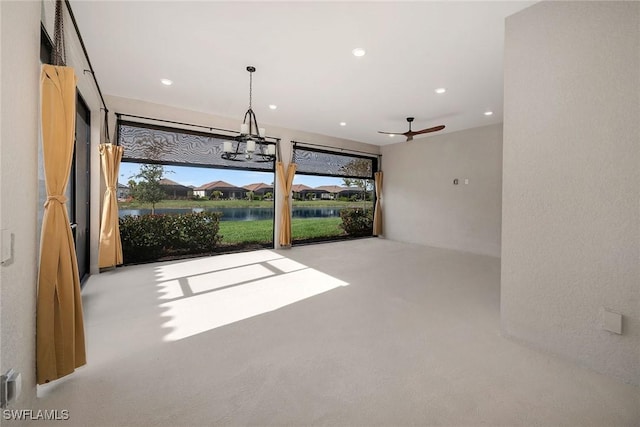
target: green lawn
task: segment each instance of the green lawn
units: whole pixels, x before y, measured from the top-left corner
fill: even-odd
[[[256,243],[270,243],[273,239],[273,220],[256,220],[254,221],[219,221],[219,235],[222,236],[221,244]]]
[[[307,219],[303,218],[296,218],[292,219],[292,240],[301,240],[317,238],[326,238],[340,236],[345,234],[340,225],[342,222],[341,218],[337,217],[332,217],[328,218],[311,218]]]
[[[223,236],[220,244],[227,245],[242,243],[267,243],[272,242],[273,236],[273,220],[260,220],[256,221],[220,221],[219,235]],[[301,219],[297,218],[292,220],[292,238],[295,240],[300,240],[316,238],[329,238],[343,235],[344,231],[338,226],[341,222],[341,218],[321,218]]]

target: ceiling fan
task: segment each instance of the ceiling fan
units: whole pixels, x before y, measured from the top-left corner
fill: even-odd
[[[411,127],[411,123],[414,121],[414,117],[407,117],[406,119],[409,124],[409,130],[403,133],[391,132],[378,131],[378,133],[393,135],[403,135],[407,137],[406,141],[412,141],[414,136],[427,133],[439,131],[446,127],[442,125],[437,126],[416,131],[412,131]]]

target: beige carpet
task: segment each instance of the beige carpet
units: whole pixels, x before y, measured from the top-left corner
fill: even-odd
[[[40,389],[38,402],[42,409],[69,409],[70,420],[55,425],[76,426],[218,426],[222,425],[449,426],[640,426],[640,389],[502,338],[499,329],[499,259],[378,239],[365,239],[272,251],[261,251],[123,268],[91,277],[83,291],[88,343],[88,365],[67,378]]]

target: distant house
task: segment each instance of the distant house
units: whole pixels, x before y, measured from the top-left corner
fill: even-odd
[[[342,189],[342,187],[334,185],[328,185],[324,186],[318,186],[313,189],[317,194],[317,198],[328,200],[332,200],[337,198],[339,194]]]
[[[193,195],[196,196],[206,198],[214,198],[213,192],[218,190],[221,194],[220,198],[225,199],[242,199],[247,191],[243,188],[234,186],[223,181],[215,181],[213,182],[207,183],[193,189]]]
[[[169,179],[164,178],[159,181],[161,187],[166,194],[168,199],[187,199],[193,195],[193,191],[191,187],[185,186]]]
[[[257,183],[253,184],[250,184],[243,187],[246,191],[247,192],[253,192],[254,195],[263,196],[263,198],[266,193],[271,193],[273,196],[273,190],[274,190],[273,186],[263,183]]]
[[[293,198],[299,200],[303,200],[307,199],[307,193],[308,195],[310,191],[311,192],[313,193],[313,189],[310,187],[303,184],[295,184],[297,185],[292,185],[292,188]]]
[[[339,197],[345,197],[349,198],[354,195],[360,195],[362,192],[360,188],[354,187],[345,187],[334,185],[329,185],[327,186],[320,186],[313,189],[319,193],[319,198],[324,199],[335,199]]]
[[[120,183],[118,183],[117,186],[117,199],[120,201],[126,201],[130,196],[130,188],[127,186]]]

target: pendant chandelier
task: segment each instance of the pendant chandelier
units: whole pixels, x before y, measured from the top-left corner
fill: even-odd
[[[224,141],[223,148],[222,158],[227,160],[238,161],[269,162],[276,159],[276,147],[275,143],[266,141],[266,136],[265,129],[258,127],[256,116],[252,109],[252,74],[257,70],[252,66],[247,66],[246,70],[250,73],[249,102],[249,108],[245,114],[243,122],[240,126],[240,134],[235,137],[233,141]]]

